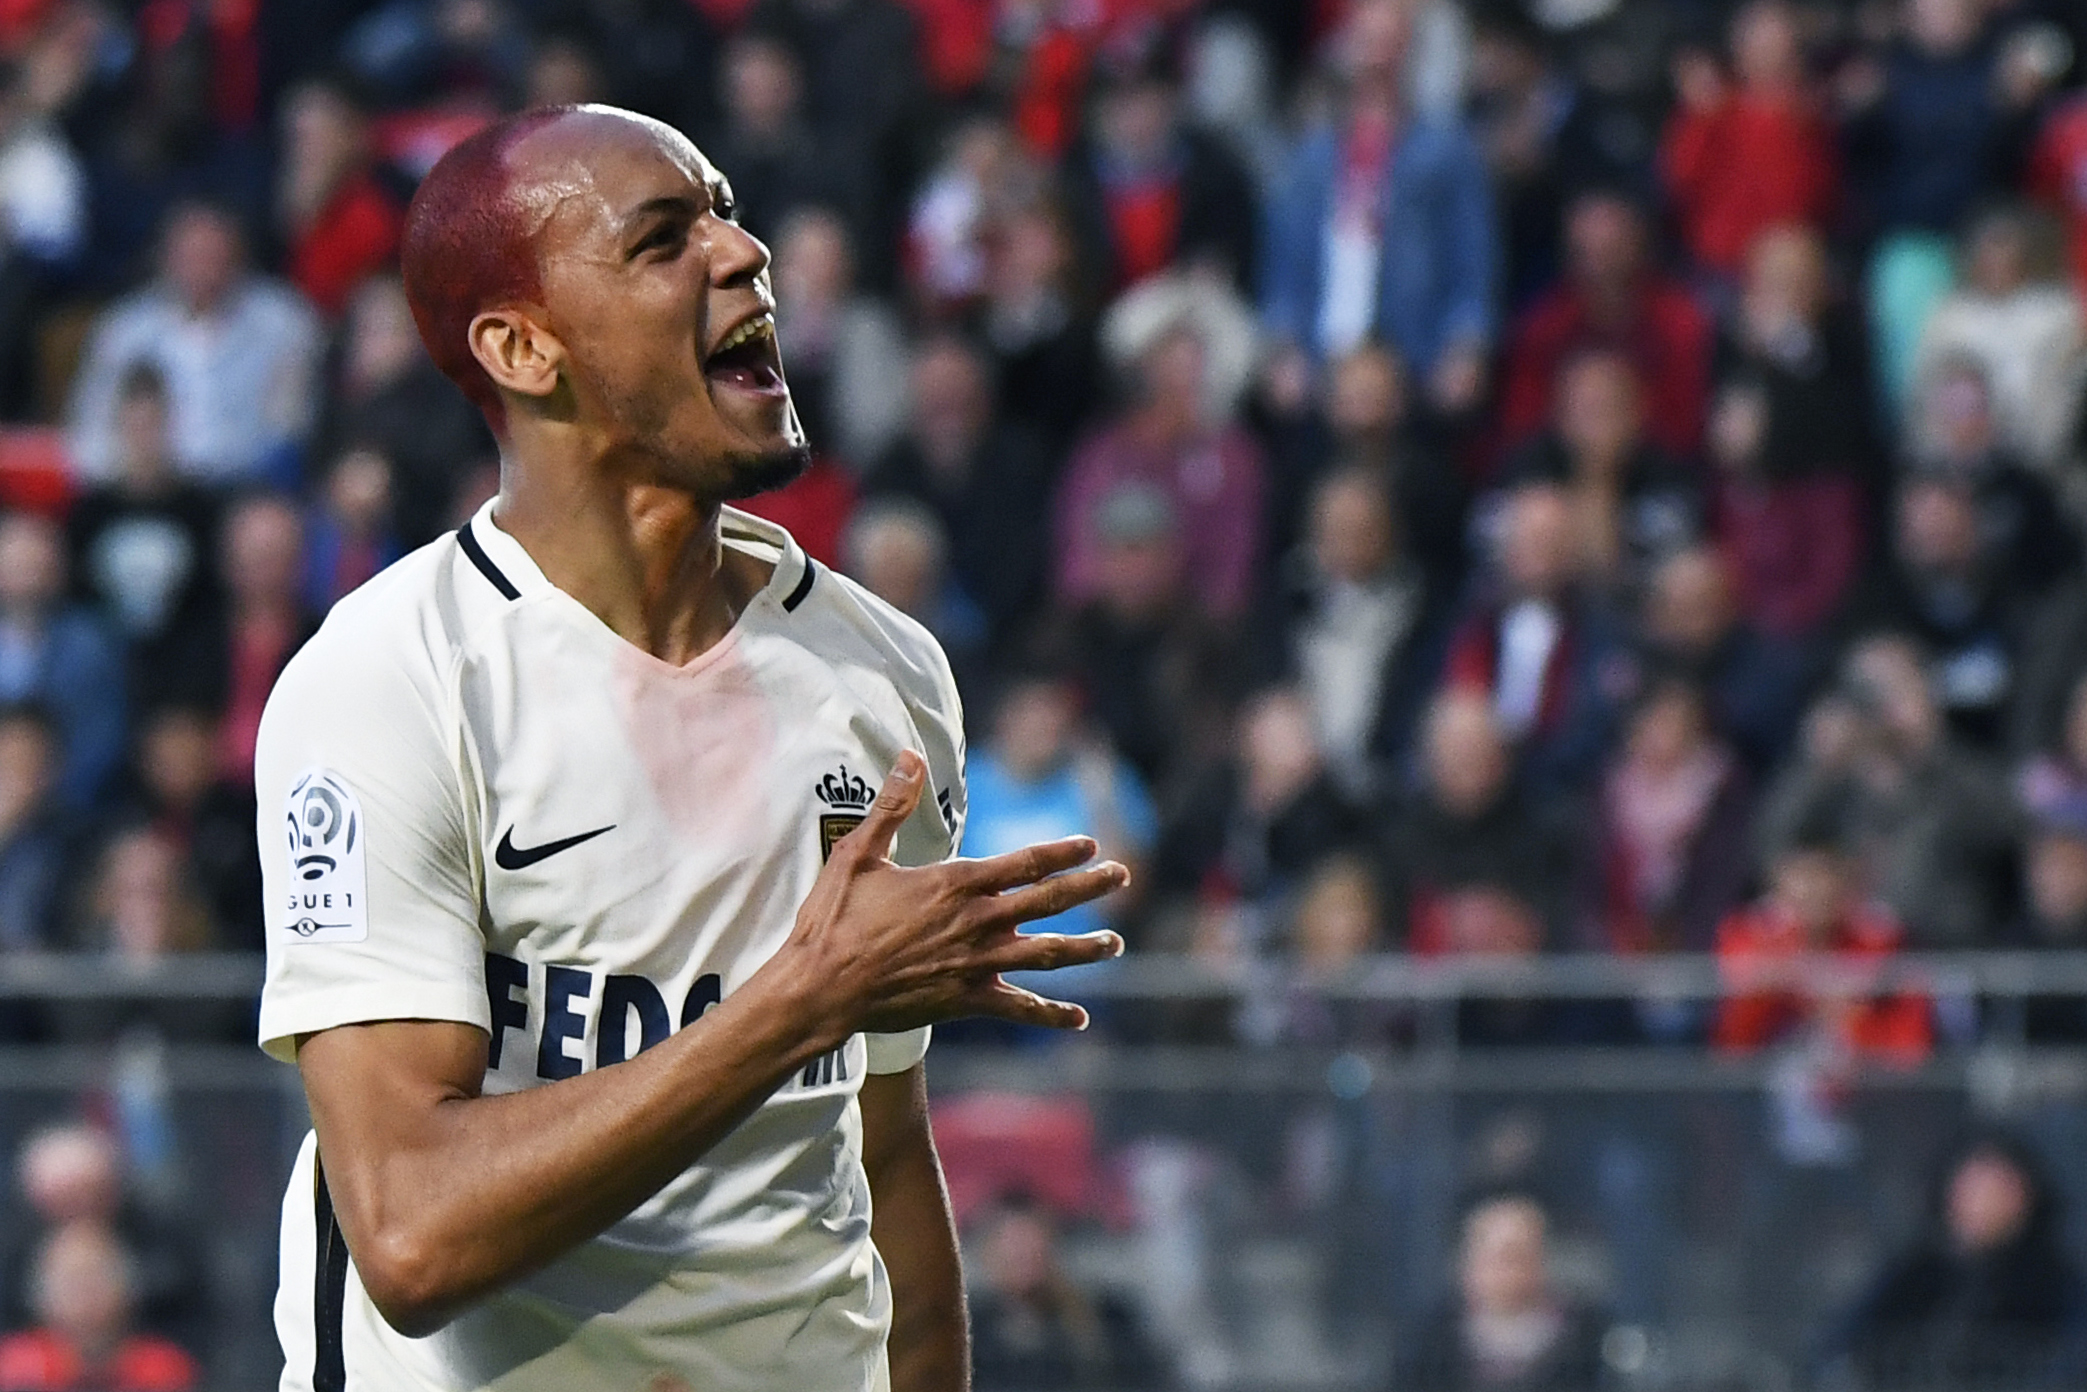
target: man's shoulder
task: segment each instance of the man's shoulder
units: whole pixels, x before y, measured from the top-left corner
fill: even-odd
[[[889,676],[909,702],[940,705],[945,689],[954,690],[948,662],[940,643],[925,625],[839,571],[807,561],[807,589],[796,612],[816,625],[813,649],[830,660],[845,661],[858,657],[869,658]]]
[[[308,701],[338,706],[418,693],[424,698],[440,690],[466,650],[478,619],[454,581],[458,546],[453,536],[445,536],[401,558],[335,604],[317,631],[288,663],[269,702],[270,710]]]

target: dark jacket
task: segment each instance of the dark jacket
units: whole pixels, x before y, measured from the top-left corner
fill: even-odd
[[[1395,1358],[1395,1375],[1389,1386],[1399,1392],[1591,1392],[1604,1384],[1601,1346],[1610,1322],[1595,1311],[1572,1305],[1565,1307],[1562,1331],[1549,1349],[1519,1377],[1509,1380],[1486,1378],[1477,1367],[1463,1337],[1461,1308],[1453,1305],[1437,1312]]]
[[[1938,1180],[1928,1232],[1892,1260],[1824,1342],[1822,1362],[1829,1370],[1854,1374],[1870,1389],[2077,1386],[2083,1372],[2081,1337],[2087,1310],[2087,1288],[2063,1248],[2054,1195],[2035,1156],[2009,1138],[1985,1137],[1963,1147]],[[1948,1241],[1942,1218],[1949,1178],[1965,1156],[1988,1148],[2002,1151],[2031,1180],[2031,1211],[2019,1235],[1984,1255],[1960,1252]]]

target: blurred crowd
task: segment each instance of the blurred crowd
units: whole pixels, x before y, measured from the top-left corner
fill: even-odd
[[[1654,1043],[1803,1056],[1772,1117],[1779,1154],[1800,1164],[1847,1154],[1846,1080],[2002,1028],[2034,1042],[2087,1044],[2087,999],[2051,994],[2007,1012],[1848,982],[1906,952],[2087,947],[2087,17],[2073,0],[0,0],[0,951],[102,953],[127,961],[262,946],[251,759],[269,686],[334,601],[402,554],[455,528],[498,484],[492,435],[421,350],[393,265],[405,201],[443,150],[506,110],[607,100],[687,130],[731,179],[746,224],[772,247],[785,364],[818,457],[803,479],[749,505],[932,630],[948,651],[970,715],[968,854],[1084,830],[1138,871],[1134,895],[1065,926],[1122,928],[1134,950],[1258,969],[1285,983],[1238,1008],[1096,1011],[1115,1036],[1343,1046],[1406,1042],[1414,1017],[1312,992],[1363,956],[1716,953],[1728,987],[1718,1002],[1470,1003],[1455,1024],[1468,1044]],[[68,1124],[29,1140],[0,1295],[0,1386],[183,1388],[203,1332],[193,1232],[129,1181],[106,1129]],[[1944,1167],[1928,1228],[1822,1339],[1819,1373],[1870,1385],[2077,1378],[2084,1295],[2031,1152],[1985,1136]],[[1581,1388],[1612,1378],[1642,1337],[1549,1279],[1542,1198],[1505,1189],[1470,1204],[1444,1311],[1396,1345],[1401,1387]],[[1009,1192],[971,1214],[981,1386],[1156,1385],[1172,1344],[1064,1269],[1052,1204]],[[250,1037],[243,1009],[159,1002],[0,1008],[0,1040]],[[1809,952],[1842,959],[1836,989],[1797,989],[1778,967]]]
[[[276,673],[341,594],[466,517],[497,485],[494,440],[420,348],[391,263],[413,183],[452,142],[502,112],[541,102],[613,101],[687,129],[731,178],[746,224],[771,245],[787,369],[818,456],[808,475],[752,505],[938,635],[970,710],[968,853],[1086,829],[1140,872],[1132,901],[1106,911],[1138,950],[1331,974],[1362,954],[1718,953],[1731,990],[1702,1008],[1468,1010],[1458,1029],[1474,1042],[1695,1042],[1741,1053],[1803,1037],[1848,1057],[1914,1061],[1981,1022],[1910,993],[1793,993],[1774,964],[1809,951],[1872,964],[1904,951],[2087,946],[2087,94],[2087,14],[2063,0],[15,0],[0,6],[0,810],[0,946],[135,957],[261,945],[250,779],[257,718]],[[1164,1027],[1253,1041],[1394,1042],[1413,1027],[1394,1012],[1335,1013],[1308,995]],[[10,1007],[0,1029],[13,1039],[108,1035],[126,1018]],[[2087,1005],[2052,997],[2016,1014],[2033,1040],[2087,1041]],[[158,1004],[162,1029],[236,1038],[242,1020]]]

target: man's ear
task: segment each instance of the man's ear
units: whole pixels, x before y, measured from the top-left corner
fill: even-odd
[[[526,396],[548,397],[556,390],[564,355],[563,345],[557,337],[521,310],[509,308],[483,312],[473,318],[468,330],[468,343],[476,361],[498,387]]]

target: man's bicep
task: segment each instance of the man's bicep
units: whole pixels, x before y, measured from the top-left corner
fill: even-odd
[[[479,1096],[486,1069],[488,1035],[477,1027],[445,1021],[390,1020],[372,1023],[343,1025],[298,1038],[297,1060],[328,1186],[352,1248],[383,1224],[385,1200],[407,1199],[386,1182],[392,1163],[440,1141],[441,1109],[447,1103]]]

